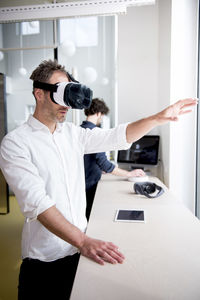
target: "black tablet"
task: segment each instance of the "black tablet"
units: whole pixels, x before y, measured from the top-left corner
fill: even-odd
[[[144,222],[145,220],[144,210],[126,210],[118,209],[115,217],[115,221],[128,222]]]

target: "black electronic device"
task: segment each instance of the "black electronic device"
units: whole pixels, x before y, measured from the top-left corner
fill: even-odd
[[[144,210],[130,210],[124,209],[126,210],[120,209],[118,209],[115,217],[115,221],[128,222],[143,222],[145,221]]]
[[[129,164],[134,168],[138,166],[139,167],[143,168],[143,166],[156,166],[158,163],[159,143],[159,139],[160,139],[159,135],[145,135],[140,139],[132,144],[130,148],[127,150],[122,150],[118,151],[118,155],[117,160],[118,163],[124,163]]]
[[[164,193],[164,189],[160,186],[152,182],[138,182],[134,184],[133,188],[136,194],[140,194],[145,196],[149,198],[156,198],[160,196]]]

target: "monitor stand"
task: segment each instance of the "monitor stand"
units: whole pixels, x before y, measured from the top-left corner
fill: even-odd
[[[139,166],[132,166],[134,165],[130,166],[130,170],[132,171],[136,169],[141,169],[145,172],[147,176],[151,176],[152,174],[151,170],[147,167],[141,166],[137,165]]]
[[[140,169],[144,170],[144,167],[140,166],[131,166],[130,169],[131,167],[131,171],[136,169]]]

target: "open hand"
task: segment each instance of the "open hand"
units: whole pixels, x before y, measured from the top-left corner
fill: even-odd
[[[169,121],[178,121],[178,117],[184,114],[188,113],[192,111],[193,110],[187,108],[190,108],[196,105],[198,100],[195,98],[189,98],[181,100],[180,100],[173,104],[168,107],[162,111],[157,114],[156,116],[159,123],[159,124],[163,124]]]
[[[96,239],[91,238],[87,236],[85,236],[85,238],[80,248],[79,249],[82,255],[83,255],[104,266],[104,262],[108,262],[112,264],[123,263],[124,257],[122,253],[120,253],[117,246],[110,242],[106,242]]]

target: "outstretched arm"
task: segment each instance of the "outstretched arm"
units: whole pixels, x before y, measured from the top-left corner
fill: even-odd
[[[191,107],[196,105],[197,103],[197,99],[191,98],[187,98],[189,99],[180,100],[158,113],[154,115],[140,120],[129,124],[127,127],[126,133],[127,141],[128,143],[132,143],[140,138],[151,130],[155,127],[169,122],[170,121],[178,121],[179,116],[191,112]]]

